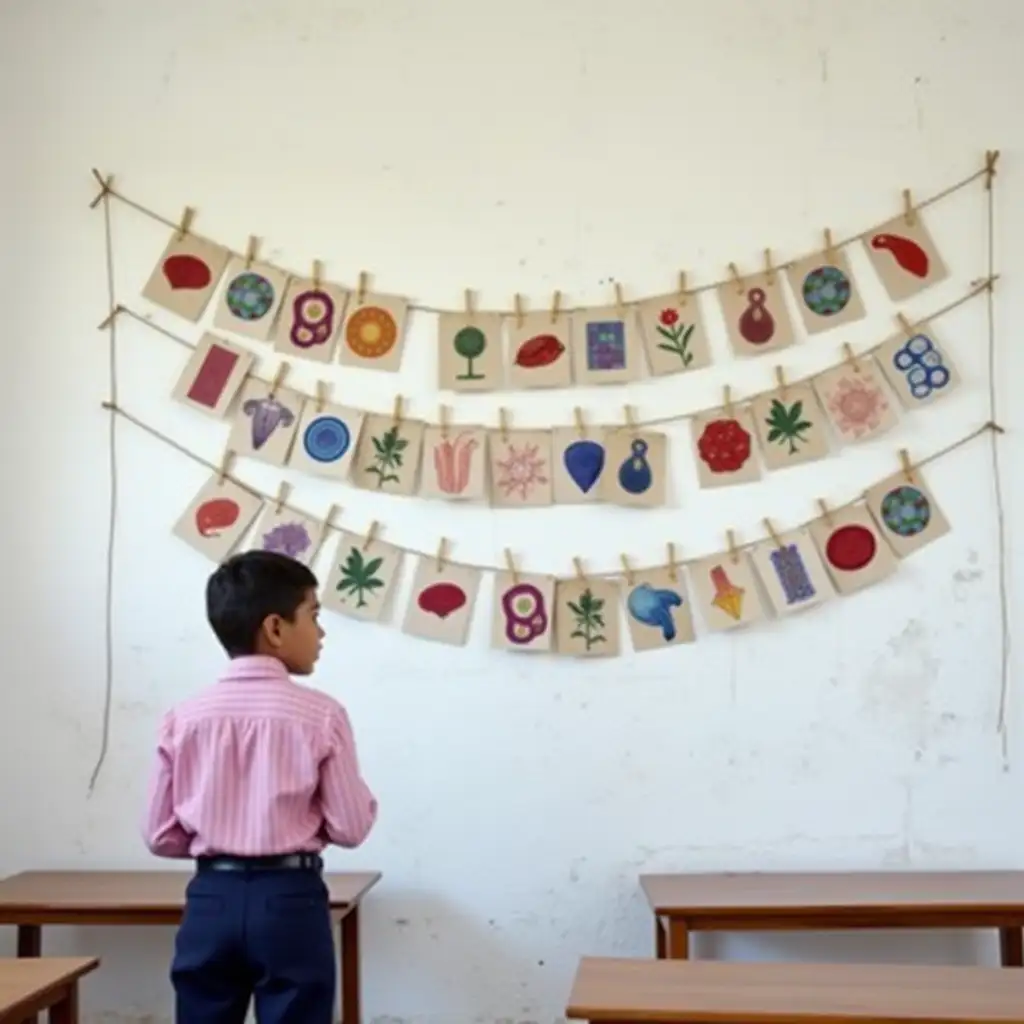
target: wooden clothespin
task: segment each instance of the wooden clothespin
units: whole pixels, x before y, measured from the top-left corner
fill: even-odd
[[[910,188],[907,188],[902,191],[903,198],[904,214],[905,223],[909,226],[914,226],[916,219],[915,211]]]
[[[686,271],[680,270],[678,277],[678,303],[680,307],[685,307],[688,301],[687,286],[687,278]]]
[[[578,407],[574,407],[574,422],[580,439],[584,439],[586,436],[586,428],[581,408],[577,406]]]
[[[777,549],[781,549],[783,546],[780,539],[768,517],[763,519],[763,524],[770,539]]]
[[[218,487],[223,485],[228,476],[231,464],[234,460],[235,452],[229,448],[223,454],[218,473]]]
[[[439,425],[442,439],[447,440],[449,435],[448,407],[442,403],[439,407]]]
[[[899,457],[901,464],[903,475],[908,483],[914,483],[914,468],[910,458],[908,449],[904,448],[899,450]]]
[[[361,271],[358,278],[357,297],[357,305],[363,305],[367,293],[369,281],[369,274],[365,271]]]
[[[368,551],[369,549],[376,539],[380,528],[380,523],[375,519],[371,524],[364,540],[363,546],[363,551]]]
[[[777,388],[782,396],[784,397],[786,393],[787,387],[784,370],[782,366],[780,365],[775,367],[774,371]]]
[[[287,361],[282,361],[278,366],[270,386],[268,397],[273,400],[280,389],[289,369],[289,365]]]
[[[631,432],[635,434],[638,428],[636,421],[634,417],[632,407],[629,405],[624,405],[624,416],[627,429]]]
[[[824,230],[825,255],[828,262],[834,264],[836,261],[836,253],[831,229],[827,227]]]
[[[573,563],[578,580],[585,583],[587,580],[582,561],[579,557],[573,557]]]
[[[398,427],[401,423],[403,418],[404,400],[402,395],[396,395],[393,405],[393,427]]]
[[[322,519],[323,532],[333,528],[333,521],[340,511],[339,506],[335,503],[331,503],[328,507]]]
[[[842,348],[845,360],[854,371],[860,373],[860,367],[857,359],[852,347],[849,343],[843,343]]]
[[[556,290],[553,294],[551,313],[551,320],[552,324],[557,323],[560,315],[560,308],[562,295],[560,291]]]
[[[245,257],[245,265],[246,269],[250,268],[257,258],[260,242],[259,236],[249,235]]]
[[[730,529],[726,532],[727,542],[727,546],[730,558],[733,564],[739,564],[739,553],[736,542],[735,531]]]
[[[986,191],[991,191],[996,171],[996,165],[1000,155],[1000,150],[988,150],[985,156],[985,187]]]
[[[901,311],[896,314],[897,323],[909,338],[914,336],[915,331],[913,326],[908,319]]]
[[[521,294],[517,293],[514,296],[514,309],[516,328],[521,330],[523,323],[524,314]]]
[[[289,484],[285,481],[281,481],[278,487],[275,499],[274,515],[279,516],[283,509],[290,490]]]
[[[726,384],[723,388],[723,410],[727,418],[731,419],[734,418],[734,408],[732,398],[731,386]]]
[[[621,283],[615,281],[614,286],[616,305],[618,311],[620,315],[623,315],[625,310],[625,305],[623,289]]]
[[[675,545],[672,541],[667,543],[667,562],[668,574],[670,581],[675,582],[678,580],[678,565]]]
[[[183,212],[179,223],[177,237],[179,241],[183,239],[190,233],[192,224],[195,218],[196,212],[195,208],[186,206]]]
[[[833,526],[833,521],[830,509],[824,499],[818,499],[817,504],[819,508],[822,518],[830,528]]]
[[[620,559],[623,569],[623,573],[628,587],[632,587],[635,582],[635,577],[627,556],[624,554],[620,554]]]
[[[475,317],[474,294],[471,289],[465,289],[464,294],[466,316],[469,321],[473,321]]]
[[[321,289],[322,281],[322,273],[323,265],[321,260],[314,259],[312,263],[312,279],[313,290],[318,291]]]
[[[728,265],[730,275],[736,287],[737,294],[742,295],[744,290],[743,280],[742,279],[736,264],[731,261]]]
[[[503,407],[499,407],[498,413],[499,421],[499,429],[501,438],[504,443],[508,443],[509,435],[509,418],[507,410]]]
[[[328,384],[321,380],[317,380],[315,386],[316,400],[315,398],[316,405],[315,405],[317,413],[322,413],[328,401]]]
[[[519,574],[512,554],[510,548],[505,548],[504,553],[507,570],[515,586],[519,585],[520,579]]]
[[[764,250],[765,276],[766,283],[769,287],[775,283],[775,269],[773,265],[770,247]]]
[[[440,539],[436,555],[436,573],[439,574],[443,572],[446,562],[447,552],[449,544],[448,540],[443,537]]]

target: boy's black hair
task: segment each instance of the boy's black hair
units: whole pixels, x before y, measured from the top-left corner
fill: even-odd
[[[220,565],[209,578],[206,589],[207,618],[214,633],[230,657],[239,657],[254,654],[261,625],[268,616],[276,614],[288,621],[293,621],[297,609],[318,582],[313,572],[301,562],[279,553],[260,551],[249,551],[233,556]]]

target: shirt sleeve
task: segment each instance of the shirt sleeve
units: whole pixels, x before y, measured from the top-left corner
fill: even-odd
[[[179,823],[174,810],[173,789],[174,752],[172,743],[173,729],[173,714],[167,714],[159,729],[155,762],[150,783],[148,806],[143,828],[143,838],[150,852],[157,856],[172,858],[187,858],[190,854],[190,847],[193,836]]]
[[[344,848],[355,848],[362,844],[369,834],[377,818],[378,803],[360,773],[355,742],[348,714],[340,705],[330,716],[327,725],[327,754],[321,763],[319,792],[323,819],[323,837],[329,842]]]

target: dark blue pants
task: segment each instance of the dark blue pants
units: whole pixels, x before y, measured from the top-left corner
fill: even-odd
[[[259,1024],[331,1024],[334,1014],[336,968],[327,889],[318,872],[303,870],[199,871],[189,883],[183,919],[177,935],[171,977],[176,994],[176,1024],[244,1024],[249,1002],[254,999]]]

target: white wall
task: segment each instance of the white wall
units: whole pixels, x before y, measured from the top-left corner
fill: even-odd
[[[173,216],[191,202],[201,230],[239,248],[257,232],[271,258],[301,269],[315,256],[350,281],[361,269],[425,302],[454,305],[471,285],[485,304],[507,304],[515,290],[541,300],[557,287],[579,302],[607,298],[613,277],[632,295],[671,286],[682,266],[700,283],[770,247],[782,258],[813,247],[826,224],[841,236],[896,213],[901,187],[932,193],[979,166],[985,147],[1001,147],[997,246],[1005,463],[1018,459],[1016,390],[1024,359],[1011,342],[1024,312],[1020,153],[1024,9],[1013,0],[863,0],[856,4],[812,0],[435,2],[14,1],[0,11],[0,253],[4,309],[4,531],[9,569],[1,635],[6,655],[0,728],[0,872],[36,867],[153,867],[135,833],[157,714],[215,674],[221,660],[203,621],[200,591],[209,568],[168,532],[204,471],[122,421],[118,433],[120,483],[112,751],[93,797],[85,789],[98,746],[103,687],[103,578],[107,501],[105,337],[94,329],[106,311],[101,214],[89,211],[91,165],[114,172],[128,194]],[[370,843],[331,865],[381,867],[386,878],[365,912],[367,1020],[380,1024],[556,1021],[579,953],[648,954],[652,931],[635,882],[642,870],[1021,866],[1019,700],[1012,703],[1008,770],[994,726],[999,691],[997,569],[988,442],[981,438],[928,473],[956,531],[880,588],[794,620],[660,654],[596,664],[497,656],[486,645],[486,591],[467,650],[453,650],[333,618],[319,683],[349,704],[383,815]],[[529,556],[529,567],[564,572],[575,554],[611,569],[622,551],[655,562],[670,539],[694,553],[714,550],[728,525],[751,537],[762,515],[799,522],[820,495],[839,502],[889,471],[898,445],[926,454],[967,433],[986,418],[984,303],[978,299],[941,322],[969,384],[958,397],[904,422],[894,438],[738,492],[698,493],[677,426],[678,505],[642,516],[600,508],[505,513],[339,491],[347,522],[386,521],[390,540],[426,548],[454,533],[459,557],[492,562],[506,545]],[[46,948],[102,953],[104,969],[86,988],[93,1022],[169,1021],[169,931],[53,931]],[[219,456],[224,431],[169,402],[183,350],[127,322],[121,331],[121,403],[208,458]],[[701,947],[732,956],[992,960],[993,944],[955,935],[727,939]],[[984,273],[984,194],[977,186],[935,209],[930,220],[954,277],[907,309],[925,315]],[[769,365],[731,361],[719,336],[715,370],[640,386],[629,397],[645,416],[704,406],[729,382],[739,394],[770,383]],[[164,229],[115,206],[118,297],[134,302],[164,241]],[[575,402],[600,418],[620,415],[623,391],[506,397],[519,425],[566,421]],[[414,322],[400,387],[423,415],[435,412],[428,317]],[[385,410],[396,389],[390,377],[334,372],[344,395]],[[834,363],[841,339],[828,337],[785,354],[792,375]],[[843,337],[864,345],[885,337],[893,309],[874,295],[875,317]],[[495,420],[495,399],[464,397],[458,411]],[[298,480],[297,503],[323,509],[327,489]],[[280,475],[245,465],[246,479],[272,489]],[[1010,504],[1024,485],[1020,467],[1006,474]]]

